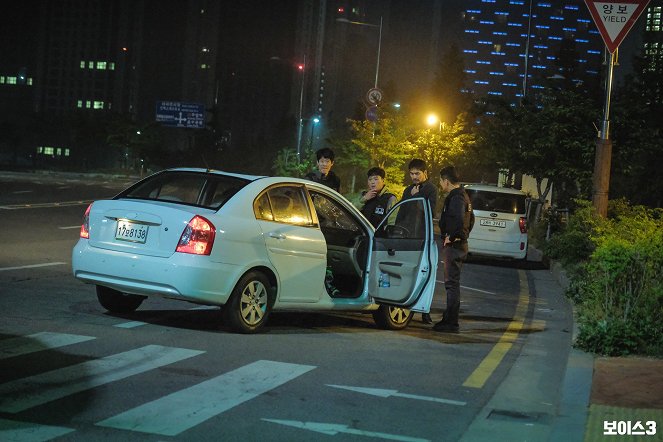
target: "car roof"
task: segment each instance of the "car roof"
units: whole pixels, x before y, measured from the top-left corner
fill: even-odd
[[[521,195],[527,195],[526,193],[520,190],[516,189],[503,187],[499,187],[494,185],[478,184],[467,184],[463,186],[467,190],[471,190],[488,191],[492,192],[512,194]]]
[[[334,191],[326,185],[302,178],[283,176],[272,176],[254,175],[233,173],[220,170],[212,169],[185,167],[180,167],[176,168],[171,168],[161,171],[164,172],[183,172],[208,173],[239,178],[250,181],[265,180],[265,185],[277,184],[283,182],[298,183],[305,184],[310,187],[332,191]]]
[[[215,174],[234,177],[252,181],[262,178],[264,178],[264,176],[244,174],[232,173],[214,169],[197,168],[189,167],[180,167],[176,168],[171,168],[163,170],[163,172],[184,172],[207,173]]]

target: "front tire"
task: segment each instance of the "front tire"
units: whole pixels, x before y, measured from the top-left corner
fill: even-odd
[[[399,307],[383,305],[380,305],[379,309],[372,312],[373,318],[378,327],[390,330],[400,330],[406,328],[415,313],[410,310]]]
[[[270,286],[268,278],[261,272],[257,271],[251,271],[242,277],[233,290],[228,303],[224,306],[223,311],[224,319],[233,331],[246,334],[256,333],[262,329],[271,311],[273,301],[270,296]]]
[[[108,311],[114,313],[129,313],[135,311],[142,303],[146,297],[137,295],[125,294],[117,290],[102,286],[97,285],[96,288],[97,297],[100,304]]]

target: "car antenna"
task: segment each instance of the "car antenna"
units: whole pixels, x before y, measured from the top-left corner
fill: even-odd
[[[204,164],[207,172],[209,172],[211,170],[208,163],[207,162],[205,158],[203,153],[201,153],[201,157]]]

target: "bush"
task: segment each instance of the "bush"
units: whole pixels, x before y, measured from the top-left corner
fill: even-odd
[[[570,218],[568,229],[552,238],[548,246],[551,254],[555,253],[568,270],[571,283],[567,295],[577,304],[580,326],[576,345],[585,350],[607,355],[641,354],[659,356],[663,353],[663,211],[639,206],[630,207],[624,200],[611,201],[607,220],[598,217],[588,204],[583,204],[581,209]]]

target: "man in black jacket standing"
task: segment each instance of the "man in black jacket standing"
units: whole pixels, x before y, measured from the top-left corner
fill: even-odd
[[[333,189],[338,192],[340,192],[340,179],[331,169],[334,163],[335,155],[332,149],[325,147],[316,151],[317,167],[318,170],[309,172],[305,177],[306,179],[323,184]]]
[[[433,329],[437,331],[455,333],[459,332],[460,288],[461,269],[468,253],[467,239],[474,222],[471,201],[460,183],[460,178],[453,165],[442,169],[440,173],[440,186],[447,194],[440,217],[439,224],[443,244],[444,279],[447,298],[446,309],[442,320],[434,325]]]

